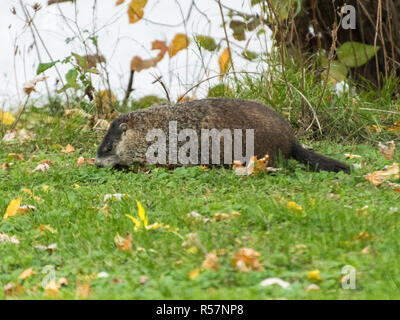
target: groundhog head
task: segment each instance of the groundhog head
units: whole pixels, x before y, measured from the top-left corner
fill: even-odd
[[[142,161],[136,155],[141,153],[135,147],[136,144],[140,145],[142,139],[140,131],[133,128],[133,120],[123,115],[119,117],[112,122],[97,151],[97,154],[95,162],[96,166],[101,167],[111,166],[116,167],[129,167],[136,161]]]

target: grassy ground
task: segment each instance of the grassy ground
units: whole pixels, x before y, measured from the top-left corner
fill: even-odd
[[[49,265],[55,268],[57,278],[66,277],[69,284],[60,288],[57,298],[77,298],[77,284],[87,283],[90,287],[89,299],[136,299],[319,299],[400,298],[399,230],[400,224],[400,193],[386,187],[377,188],[364,179],[363,175],[400,160],[398,153],[393,161],[385,161],[373,145],[344,146],[327,142],[313,143],[314,149],[329,156],[352,163],[362,163],[362,167],[350,175],[321,172],[308,172],[293,160],[282,172],[271,175],[264,173],[255,176],[241,177],[226,169],[203,170],[199,167],[178,169],[170,173],[164,169],[155,169],[148,173],[123,172],[97,168],[87,165],[78,168],[76,164],[80,155],[86,158],[94,157],[97,144],[103,135],[82,130],[84,120],[70,121],[37,116],[34,125],[37,136],[34,140],[22,144],[0,145],[0,163],[15,162],[7,171],[0,170],[0,215],[4,213],[11,200],[22,196],[22,203],[36,206],[37,210],[24,215],[18,214],[0,222],[0,232],[17,237],[21,244],[0,243],[0,298],[6,298],[2,288],[8,283],[21,284],[25,292],[16,295],[20,298],[38,299],[49,297],[40,284],[46,274],[40,272]],[[207,251],[225,249],[227,253],[219,255],[220,270],[204,270],[192,281],[188,274],[201,266],[206,254],[200,249],[196,253],[181,245],[189,233],[197,233],[202,247]],[[237,251],[245,247],[258,251],[263,271],[240,272],[232,266],[232,259]],[[157,222],[169,224],[172,228],[134,232],[134,224],[124,214],[137,215],[136,200],[140,200],[147,213],[149,224]],[[192,224],[185,217],[191,210],[211,219],[215,213],[237,211],[242,215],[236,220]],[[346,265],[355,266],[357,273],[356,290],[343,290],[341,284],[341,268]],[[132,233],[132,252],[117,250],[114,239],[117,233],[122,236]],[[278,277],[290,283],[290,288],[286,290],[277,286],[261,287],[259,283],[268,277]],[[316,282],[320,290],[308,292],[304,290],[313,282],[307,278],[310,270],[319,270],[321,280]],[[127,193],[130,198],[108,202],[109,210],[104,210],[104,194]],[[48,172],[31,172],[42,159],[53,160]],[[51,254],[33,247],[38,244],[47,246],[54,243],[58,246]],[[23,281],[17,277],[29,267],[37,273]],[[73,154],[64,154],[59,149],[70,142],[76,149]],[[362,155],[361,159],[345,160],[345,152]],[[22,153],[26,160],[12,160],[8,153]],[[288,209],[287,201],[297,202],[303,210]],[[39,231],[40,225],[48,225],[57,232]],[[96,278],[99,272],[108,272],[108,278]],[[21,190],[25,188],[31,189],[35,198]],[[327,197],[331,192],[337,196]]]

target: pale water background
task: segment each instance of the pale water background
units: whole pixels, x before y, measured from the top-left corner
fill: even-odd
[[[129,24],[125,5],[116,7],[115,0],[98,0],[96,27],[101,52],[106,57],[113,91],[121,99],[128,82],[130,61],[133,56],[137,55],[145,59],[156,56],[159,51],[151,51],[151,41],[156,40],[163,40],[169,43],[176,33],[186,33],[192,38],[195,34],[210,35],[217,40],[225,38],[218,5],[215,0],[196,0],[197,7],[207,16],[208,20],[193,7],[191,17],[185,28],[183,24],[177,27],[168,27],[160,24],[176,25],[187,15],[191,1],[187,0],[149,0],[145,9],[145,19],[135,24]],[[1,78],[0,95],[0,109],[15,109],[24,97],[22,90],[23,83],[35,78],[38,61],[35,49],[29,49],[32,43],[31,31],[24,26],[23,13],[18,0],[0,0],[0,74]],[[188,50],[182,51],[170,60],[167,54],[156,68],[145,70],[135,74],[133,98],[137,98],[149,94],[154,94],[165,97],[165,93],[159,84],[152,84],[155,75],[162,75],[163,79],[170,91],[171,98],[174,99],[200,80],[219,73],[218,56],[226,45],[223,41],[221,50],[212,57],[207,76],[202,68],[198,50],[193,40]],[[79,41],[66,44],[65,39],[74,35],[61,17],[57,5],[47,6],[47,0],[23,0],[28,4],[41,3],[42,9],[37,13],[34,21],[54,60],[66,58],[73,51],[81,54],[85,53]],[[77,20],[81,30],[93,30],[92,14],[94,0],[77,0]],[[232,43],[234,61],[236,70],[254,71],[263,69],[262,64],[251,63],[240,57],[241,49]],[[255,13],[259,10],[250,7],[248,0],[224,0],[223,5],[248,13]],[[75,5],[68,2],[59,5],[65,16],[69,18],[71,26],[75,28]],[[266,44],[259,41],[254,33],[247,49],[258,52],[262,51]],[[203,83],[196,93],[197,97],[204,97],[210,85],[217,83],[219,79],[214,79],[207,83]],[[33,95],[32,98],[45,101],[46,92],[44,84],[38,84],[39,93]],[[53,69],[45,74],[50,76],[49,83],[53,91],[57,75]],[[42,47],[40,53],[44,62],[50,61]],[[63,76],[69,68],[59,63]],[[14,59],[14,46],[17,42],[19,50]],[[99,81],[95,81],[97,89],[104,89]],[[9,9],[16,7],[17,15],[13,15]],[[235,42],[244,47],[247,41]],[[210,53],[205,53],[206,63],[210,57]],[[232,40],[232,31],[228,28],[229,35]]]

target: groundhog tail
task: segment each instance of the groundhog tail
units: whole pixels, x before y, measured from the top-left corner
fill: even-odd
[[[300,145],[296,143],[292,149],[292,157],[298,161],[307,165],[314,170],[321,171],[319,170],[338,172],[342,171],[346,173],[350,173],[350,167],[344,163],[331,158],[326,157],[304,148]]]

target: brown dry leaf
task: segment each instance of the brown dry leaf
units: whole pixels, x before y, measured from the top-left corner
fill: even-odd
[[[159,52],[156,57],[148,59],[143,60],[142,58],[138,56],[134,56],[131,61],[130,68],[138,72],[142,71],[142,70],[154,67],[158,64],[158,62],[162,60],[165,54],[168,50],[168,47],[164,41],[162,41],[156,40],[152,42],[152,50],[159,50]]]
[[[363,254],[369,254],[370,252],[370,246],[366,246],[368,247],[365,247],[362,251]]]
[[[96,54],[92,55],[85,55],[82,57],[86,60],[87,66],[88,69],[92,69],[96,68],[97,64],[100,63],[106,62],[106,58],[102,55],[99,55]],[[80,65],[79,61],[78,59],[78,64]],[[81,66],[82,68],[84,67],[82,66]]]
[[[58,249],[57,248],[57,244],[55,243],[54,243],[47,246],[42,245],[38,244],[32,246],[35,248],[43,251],[46,251],[50,254],[52,254],[54,250]]]
[[[45,163],[37,165],[33,171],[31,172],[45,172],[49,170],[50,168],[49,164]]]
[[[386,160],[392,160],[394,155],[395,148],[395,144],[394,141],[392,141],[388,142],[388,144],[389,146],[384,145],[380,141],[378,145],[380,153]]]
[[[68,284],[68,279],[64,277],[60,278],[57,280],[57,282],[58,287],[60,287],[64,285],[67,286]]]
[[[149,280],[149,277],[147,276],[141,276],[139,280],[139,282],[142,286],[143,285]]]
[[[3,163],[1,166],[1,170],[5,170],[4,171],[8,169],[10,167],[10,163]]]
[[[61,150],[61,152],[67,154],[72,153],[76,150],[75,149],[72,145],[68,144],[67,145],[67,146]]]
[[[226,48],[222,53],[220,57],[219,58],[218,62],[221,74],[220,79],[224,76],[222,75],[227,72],[231,63],[231,59],[230,52],[228,48]]]
[[[18,279],[24,280],[30,277],[35,274],[37,273],[35,272],[34,272],[32,268],[29,268],[27,269],[21,273],[18,277]]]
[[[121,237],[117,232],[117,234],[114,238],[114,241],[116,245],[118,250],[123,251],[131,251],[132,249],[132,235],[130,234],[125,238]]]
[[[76,288],[76,294],[79,299],[87,299],[90,293],[90,287],[88,282],[85,282],[82,284],[78,282]]]
[[[4,287],[4,295],[7,296],[16,296],[25,292],[24,288],[21,286],[23,285],[12,283],[7,283]]]
[[[77,167],[80,167],[84,166],[85,162],[85,161],[84,157],[79,157],[77,161]]]
[[[7,242],[17,245],[19,244],[19,240],[14,236],[10,237],[10,236],[4,233],[0,233],[0,243],[5,242]]]
[[[49,164],[47,165],[53,164],[52,160],[44,159],[42,160],[38,163],[43,164]]]
[[[190,40],[185,34],[179,33],[177,34],[176,34],[170,45],[168,49],[168,53],[170,58],[174,56],[180,51],[185,49],[189,46],[190,42]]]
[[[20,206],[22,199],[23,198],[16,198],[18,199],[11,200],[9,204],[3,217],[4,220],[7,219],[12,216],[16,215]]]
[[[269,161],[269,155],[265,155],[264,157],[258,160],[257,161],[257,157],[255,157],[254,162],[254,173],[263,172],[265,172],[267,167],[267,165]]]
[[[218,270],[220,267],[218,261],[217,253],[216,250],[214,250],[212,251],[206,255],[205,259],[202,264],[201,268],[205,269],[209,269]]]
[[[215,221],[229,220],[236,219],[240,217],[240,214],[241,213],[233,211],[235,212],[227,213],[215,213],[214,216]]]
[[[10,153],[9,152],[8,157],[10,157],[16,160],[25,160],[23,155],[22,154]]]
[[[48,282],[44,288],[45,290],[45,294],[52,297],[57,297],[59,292],[58,289],[59,289],[59,285],[57,284],[55,280],[51,280],[53,281]]]
[[[252,270],[261,271],[262,267],[259,261],[260,253],[259,253],[254,250],[250,248],[241,248],[235,255],[235,257],[232,262],[234,267],[236,267],[239,271],[244,272],[248,272]]]
[[[365,176],[366,180],[370,181],[371,183],[375,185],[379,185],[393,177],[393,178],[397,179],[400,177],[399,172],[399,167],[397,163],[393,163],[393,165],[391,166],[385,166],[385,170],[380,171],[376,171],[372,173],[370,173]]]
[[[242,163],[239,161],[234,161],[233,169],[237,175],[250,175],[254,173],[264,172],[267,170],[267,166],[269,159],[269,155],[265,155],[264,158],[257,160],[257,156],[254,156],[250,158],[249,162],[245,168]]]
[[[118,6],[124,3],[126,1],[124,0],[117,0],[116,5],[117,6]]]
[[[383,128],[389,131],[396,132],[394,133],[399,133],[400,135],[400,120],[399,120],[391,127],[385,127]]]
[[[32,205],[22,205],[24,206],[20,206],[19,210],[18,208],[18,213],[22,213],[20,214],[24,215],[32,211],[34,211],[38,209],[34,206]]]
[[[129,22],[130,23],[132,24],[137,22],[143,18],[144,12],[143,10],[147,3],[147,0],[132,0],[128,8],[128,12]]]
[[[25,83],[23,87],[24,92],[28,95],[29,95],[33,92],[36,92],[36,90],[35,88],[38,82],[44,81],[49,77],[45,76],[43,76]]]
[[[350,159],[361,158],[361,156],[359,155],[357,155],[346,153],[344,154],[346,158]]]

